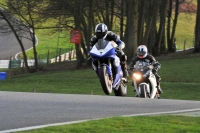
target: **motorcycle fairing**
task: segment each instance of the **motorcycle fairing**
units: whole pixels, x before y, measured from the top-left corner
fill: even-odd
[[[146,89],[146,90],[150,95],[150,89],[149,84],[145,83],[141,83],[141,85],[140,83],[138,87],[139,93],[140,95],[141,91],[141,87],[139,86],[143,85],[147,86]]]
[[[106,66],[107,72],[109,76],[112,76],[113,76],[114,80],[112,84],[113,88],[117,90],[118,90],[119,86],[120,86],[121,78],[123,77],[123,73],[121,69],[121,65],[120,64],[114,67],[115,69],[115,73],[112,75],[112,69],[114,68],[110,68],[113,66],[108,66],[110,65],[104,62],[107,62],[109,60],[115,60],[116,56],[117,57],[115,49],[113,46],[112,42],[111,41],[107,41],[103,39],[99,39],[98,41],[93,47],[90,52],[90,56],[95,60],[98,60],[99,61],[101,66]]]
[[[157,91],[156,85],[157,86],[155,75],[149,70],[153,68],[146,67],[149,66],[149,63],[144,61],[137,61],[134,67],[135,69],[135,73],[136,71],[140,71],[140,72],[143,76],[144,78],[148,79],[150,84],[148,84],[147,81],[143,80],[138,81],[134,80],[133,83],[136,88],[137,94],[140,94],[140,92],[139,88],[141,84],[143,84],[142,82],[146,82],[145,84],[147,85],[145,86],[149,86],[147,88],[151,86],[151,92],[150,97],[152,100],[155,96]],[[148,77],[144,76],[146,75],[150,75]]]
[[[121,65],[120,65],[116,67],[117,71],[116,69],[116,74],[113,84],[113,88],[117,89],[119,88],[115,86],[120,82],[123,75],[123,73],[121,69]]]
[[[98,41],[93,47],[90,52],[91,57],[94,59],[106,58],[110,58],[114,59],[116,55],[115,49],[114,48],[111,42],[110,41],[102,40],[104,39],[99,39]]]
[[[152,76],[149,76],[149,80],[151,84],[152,89],[151,92],[152,90],[150,97],[151,98],[153,99],[157,91],[157,87],[156,89],[157,84],[155,79],[156,79],[154,74],[149,74]]]
[[[150,64],[147,62],[141,61],[137,61],[135,65],[134,66],[135,69],[141,71],[145,72],[149,70],[149,68],[147,66]]]

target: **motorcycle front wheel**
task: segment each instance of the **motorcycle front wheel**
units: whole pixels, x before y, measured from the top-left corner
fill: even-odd
[[[140,97],[143,98],[147,98],[146,87],[148,86],[144,85],[140,85]]]
[[[112,92],[112,82],[109,78],[109,77],[106,66],[101,66],[99,69],[99,77],[101,85],[103,90],[106,95],[110,95]]]

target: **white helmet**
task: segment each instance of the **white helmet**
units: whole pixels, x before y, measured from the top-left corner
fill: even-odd
[[[142,59],[146,57],[148,53],[148,50],[146,46],[144,45],[140,45],[137,49],[137,54],[138,58]]]

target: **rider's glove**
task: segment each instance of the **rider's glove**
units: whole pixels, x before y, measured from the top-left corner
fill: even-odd
[[[154,67],[154,68],[157,72],[159,68],[158,67]]]
[[[156,71],[158,70],[154,68],[152,71],[154,73],[158,72]]]
[[[120,59],[124,54],[124,53],[120,47],[116,47],[115,50],[117,53],[117,55]]]
[[[116,47],[115,50],[119,52],[121,51],[121,48],[120,47]]]
[[[154,73],[158,71],[158,68],[154,67],[156,68],[153,68],[152,72]]]

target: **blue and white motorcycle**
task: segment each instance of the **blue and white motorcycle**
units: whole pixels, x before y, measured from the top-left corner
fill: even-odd
[[[99,39],[98,41],[93,47],[90,52],[90,55],[92,59],[97,61],[98,62],[97,73],[98,76],[103,90],[106,95],[110,95],[112,93],[112,89],[113,90],[116,96],[126,96],[127,94],[127,86],[126,82],[123,81],[128,79],[125,78],[127,77],[123,77],[123,73],[121,68],[120,61],[117,56],[116,53],[115,48],[112,43],[114,42],[110,41],[107,41],[103,39]],[[118,62],[116,66],[116,64],[116,59],[118,59]],[[112,62],[115,61],[114,63]],[[115,62],[115,65],[112,64],[114,64]]]

